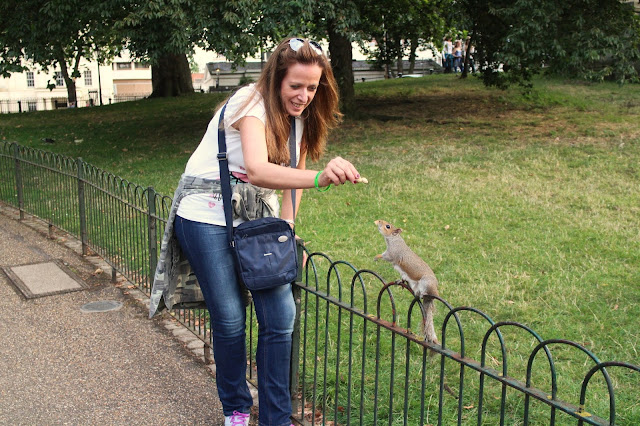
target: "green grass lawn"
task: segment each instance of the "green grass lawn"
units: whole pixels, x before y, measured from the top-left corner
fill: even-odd
[[[589,84],[556,80],[536,81],[536,92],[526,97],[516,88],[505,91],[485,88],[476,78],[461,80],[451,75],[356,84],[358,115],[345,120],[332,134],[327,156],[309,168],[320,169],[329,158],[339,155],[352,161],[370,183],[366,185],[347,185],[325,192],[305,191],[296,230],[311,251],[320,251],[361,268],[374,270],[391,282],[399,277],[389,264],[372,261],[385,247],[373,221],[382,218],[404,229],[404,239],[433,269],[440,282],[440,294],[454,306],[466,305],[481,309],[496,321],[514,320],[530,326],[545,339],[562,338],[579,342],[601,359],[640,363],[640,290],[640,85]],[[0,116],[0,139],[77,157],[142,186],[152,186],[162,193],[171,195],[189,156],[201,138],[221,96],[200,94],[172,99],[152,99],[100,107]],[[56,140],[53,145],[41,142],[46,137]]]

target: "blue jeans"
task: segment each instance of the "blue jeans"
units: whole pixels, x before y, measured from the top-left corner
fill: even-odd
[[[458,70],[459,68],[461,73],[463,69],[463,58],[461,57],[454,57],[453,62],[453,69],[455,73],[459,72]]]
[[[216,364],[216,379],[219,396],[226,417],[236,411],[249,414],[253,401],[246,382],[246,357],[245,330],[246,310],[241,285],[238,281],[233,254],[229,246],[225,227],[192,221],[176,216],[174,225],[177,238],[198,279],[210,314],[214,356]],[[290,425],[291,405],[289,382],[291,351],[291,339],[295,316],[295,305],[290,284],[266,290],[251,292],[259,326],[259,331],[256,358],[258,373],[259,411],[259,424],[273,426]]]
[[[445,65],[444,63],[445,68],[445,72],[452,72],[453,70],[453,56],[454,55],[446,53],[448,54],[445,54]]]

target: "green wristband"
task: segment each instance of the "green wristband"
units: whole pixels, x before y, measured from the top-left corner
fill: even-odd
[[[321,175],[322,171],[320,171],[316,174],[315,178],[314,183],[316,189],[320,192],[324,192],[330,189],[331,185],[332,184],[330,184],[322,190],[319,186],[319,176]]]

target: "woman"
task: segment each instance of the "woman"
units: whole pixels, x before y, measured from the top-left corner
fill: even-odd
[[[281,42],[270,57],[257,83],[241,88],[227,100],[224,122],[229,168],[233,181],[245,181],[259,187],[283,190],[281,217],[293,226],[295,219],[290,189],[296,189],[296,213],[303,187],[327,190],[330,184],[341,185],[348,181],[354,183],[360,177],[355,167],[347,160],[337,157],[329,161],[322,171],[306,170],[306,158],[318,160],[325,148],[328,131],[337,125],[340,118],[337,87],[328,59],[317,42],[292,37]],[[243,289],[236,276],[234,259],[228,245],[223,208],[217,182],[219,178],[217,133],[220,110],[217,111],[200,144],[188,161],[181,183],[188,179],[199,178],[214,183],[211,191],[174,197],[174,205],[179,199],[173,229],[180,245],[196,275],[210,314],[218,391],[225,416],[225,425],[248,425],[252,397],[246,384],[245,309]],[[252,295],[259,327],[257,355],[260,425],[290,425],[291,401],[289,390],[289,370],[295,307],[290,284],[263,291],[254,291]],[[297,169],[289,167],[289,136],[292,116],[296,122]],[[242,220],[234,220],[235,226]]]
[[[445,69],[444,73],[448,73],[452,71],[453,63],[453,45],[450,36],[446,36],[444,40],[443,55],[443,64],[442,64]]]
[[[456,40],[453,50],[453,68],[455,73],[462,72],[463,68],[463,55],[462,44],[461,40]]]

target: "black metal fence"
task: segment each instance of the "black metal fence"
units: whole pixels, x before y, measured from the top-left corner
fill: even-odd
[[[495,322],[477,308],[451,306],[445,299],[437,298],[436,324],[440,326],[440,344],[427,343],[421,336],[420,325],[426,311],[404,282],[386,282],[373,270],[359,270],[348,262],[331,260],[325,253],[307,252],[307,263],[294,287],[297,312],[293,350],[291,382],[295,421],[304,424],[420,425],[433,424],[525,424],[640,424],[640,367],[631,363],[602,360],[577,342],[556,339],[545,340],[526,325],[516,322]],[[81,240],[84,254],[93,251],[148,295],[157,258],[158,246],[172,199],[134,184],[77,159],[4,142],[0,146],[0,201],[19,208],[20,215],[31,214]],[[206,310],[179,310],[172,314],[206,342],[210,340]],[[255,351],[257,330],[253,309],[249,308],[248,345]],[[250,358],[249,380],[255,381],[255,365]]]
[[[47,97],[33,98],[11,99],[0,99],[0,113],[4,114],[63,109],[76,107],[80,108],[87,107],[91,107],[100,105],[99,97],[96,93],[86,97],[78,97],[76,103],[72,105],[69,101],[67,97]],[[115,95],[103,98],[102,103],[107,104],[143,99],[148,96],[148,94],[137,94],[133,95]]]

